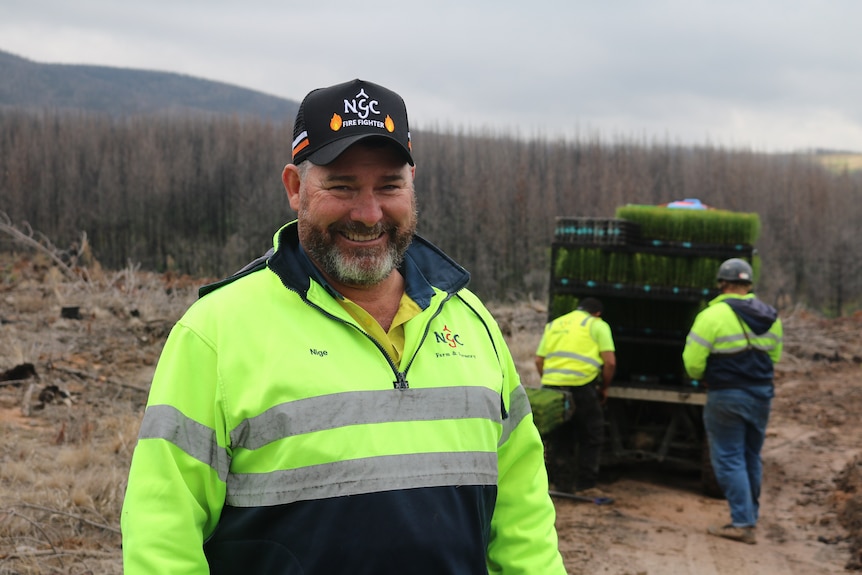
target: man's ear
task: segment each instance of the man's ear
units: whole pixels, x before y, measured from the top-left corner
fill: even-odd
[[[283,184],[287,194],[290,206],[294,211],[298,211],[300,202],[299,201],[300,181],[299,172],[296,166],[292,164],[287,164],[284,169],[282,175]]]

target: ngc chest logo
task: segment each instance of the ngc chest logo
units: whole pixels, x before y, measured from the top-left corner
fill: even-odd
[[[437,343],[442,343],[447,345],[452,348],[464,345],[460,340],[459,334],[453,333],[445,324],[442,332],[434,332]]]
[[[443,330],[433,332],[435,337],[436,343],[444,345],[442,349],[438,347],[434,355],[438,358],[449,358],[472,359],[476,359],[476,355],[472,353],[465,353],[463,350],[465,345],[461,338],[460,334],[454,332],[445,324]]]

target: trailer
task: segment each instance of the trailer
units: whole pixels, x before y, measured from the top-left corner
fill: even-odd
[[[655,206],[628,205],[618,208],[614,218],[557,217],[551,252],[548,322],[574,309],[581,298],[595,297],[603,301],[603,319],[610,325],[616,347],[617,367],[606,405],[606,430],[601,465],[651,461],[700,472],[704,492],[716,496],[720,495],[709,460],[709,449],[701,417],[706,400],[705,386],[687,376],[681,359],[686,337],[695,317],[718,292],[715,275],[720,263],[732,257],[748,260],[758,274],[760,261],[753,244],[760,230],[758,215],[715,209],[692,199]],[[537,425],[546,442],[549,477],[557,484],[567,485],[573,482],[574,465],[568,423],[577,409],[565,392],[543,389],[528,390]]]

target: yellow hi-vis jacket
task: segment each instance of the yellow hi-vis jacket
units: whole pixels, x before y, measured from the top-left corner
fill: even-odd
[[[528,400],[500,330],[476,297],[466,290],[467,272],[418,236],[408,250],[402,267],[408,295],[423,311],[405,323],[403,357],[397,365],[335,299],[340,296],[327,286],[298,245],[295,222],[279,230],[271,257],[199,298],[172,330],[158,364],[132,462],[122,514],[124,573],[130,575],[165,573],[349,575],[565,574],[558,548],[541,439],[533,423]]]
[[[582,386],[595,380],[601,374],[603,363],[600,353],[604,351],[615,351],[610,328],[605,321],[582,310],[576,310],[559,317],[547,324],[536,354],[544,359],[543,373],[541,381],[542,385],[561,386]]]
[[[780,360],[783,349],[783,325],[774,308],[757,299],[753,292],[745,295],[733,294],[721,294],[709,302],[708,306],[697,315],[688,335],[682,357],[686,371],[693,379],[703,379],[711,390],[727,388],[744,388],[754,386],[773,386],[774,364]]]

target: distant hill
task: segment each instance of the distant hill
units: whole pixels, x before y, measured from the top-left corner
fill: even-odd
[[[116,115],[209,113],[255,117],[277,121],[294,119],[299,103],[228,84],[174,73],[138,70],[100,66],[38,63],[0,50],[0,108],[7,107],[34,109],[75,109]]]

